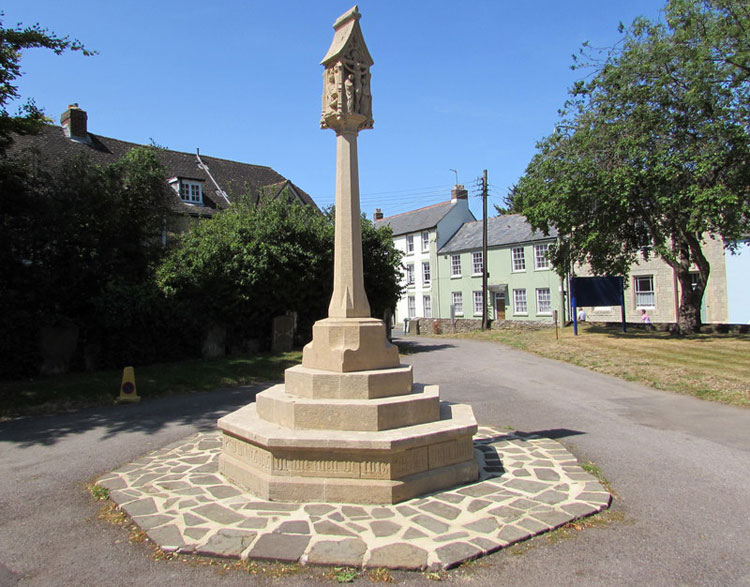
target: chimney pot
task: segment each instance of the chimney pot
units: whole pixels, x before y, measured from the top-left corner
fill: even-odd
[[[380,208],[376,208],[375,211],[374,216],[374,220],[382,220],[384,216],[382,211]]]

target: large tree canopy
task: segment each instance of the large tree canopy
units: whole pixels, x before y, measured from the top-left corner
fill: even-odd
[[[750,231],[750,128],[747,105],[748,79],[746,68],[750,20],[746,6],[740,0],[676,0],[667,5],[667,26],[640,18],[625,32],[621,44],[601,56],[584,49],[585,65],[595,65],[591,78],[574,84],[556,131],[541,142],[514,195],[514,203],[535,227],[546,231],[552,225],[568,237],[553,252],[555,266],[564,271],[574,262],[589,264],[595,273],[625,274],[641,255],[657,254],[675,270],[681,286],[679,328],[684,332],[700,328],[700,305],[711,268],[700,246],[706,238],[723,238],[729,243]],[[697,280],[690,275],[695,267]]]

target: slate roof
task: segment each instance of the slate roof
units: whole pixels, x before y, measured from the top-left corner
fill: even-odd
[[[546,240],[557,237],[556,229],[551,229],[548,236],[539,231],[534,231],[523,215],[517,214],[494,217],[488,219],[488,247],[497,247],[515,244]],[[469,250],[482,249],[482,220],[463,224],[453,237],[438,251],[439,254],[459,252]]]
[[[64,160],[78,153],[87,152],[94,162],[103,165],[115,162],[132,149],[143,145],[88,133],[90,144],[72,140],[65,136],[61,126],[47,124],[39,134],[16,136],[8,152],[10,156],[29,150],[38,151],[42,157],[51,161]],[[231,198],[233,193],[241,193],[247,188],[256,193],[271,193],[278,195],[285,186],[289,185],[305,204],[318,208],[309,195],[270,167],[249,164],[212,157],[201,154],[200,158],[218,184]],[[195,216],[211,216],[217,211],[228,207],[226,200],[218,193],[214,184],[206,171],[200,167],[196,154],[163,149],[159,149],[157,153],[159,159],[166,169],[169,176],[202,181],[203,188],[204,206],[196,206],[183,202],[176,193],[173,204],[174,211]]]
[[[394,236],[420,231],[436,227],[439,221],[451,210],[455,203],[451,201],[429,206],[415,210],[383,218],[374,222],[376,229],[384,226],[388,226],[392,229]]]

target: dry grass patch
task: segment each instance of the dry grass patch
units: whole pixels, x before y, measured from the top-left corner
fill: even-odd
[[[456,336],[499,342],[546,357],[571,363],[602,373],[645,384],[657,388],[733,405],[750,406],[750,336],[733,334],[705,334],[682,337],[671,336],[666,332],[649,332],[637,328],[623,334],[619,329],[590,324],[581,324],[578,336],[574,336],[572,327],[560,329],[556,340],[554,328],[531,331],[521,330],[508,330],[477,332]]]

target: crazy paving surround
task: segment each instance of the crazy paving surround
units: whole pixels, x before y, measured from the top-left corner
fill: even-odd
[[[555,440],[526,435],[521,436],[482,427],[474,439],[474,450],[481,469],[479,481],[391,505],[362,505],[272,502],[252,496],[217,474],[221,441],[218,432],[197,434],[154,452],[101,478],[98,483],[110,490],[110,496],[164,551],[229,557],[365,567],[382,567],[418,570],[448,568],[607,508],[611,497],[598,481],[579,467],[574,457]]]

